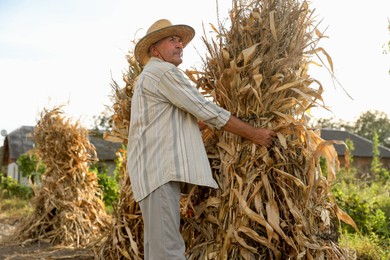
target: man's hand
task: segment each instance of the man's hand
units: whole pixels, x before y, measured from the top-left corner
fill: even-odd
[[[259,145],[263,145],[268,148],[272,146],[274,139],[276,135],[274,131],[270,130],[271,129],[259,128],[253,127],[253,129],[251,132],[251,136],[246,139],[248,139],[252,141],[254,143]]]
[[[264,128],[257,128],[250,125],[242,121],[238,118],[232,115],[222,130],[224,130],[236,134],[251,141],[256,144],[264,146],[268,148],[272,145],[275,137],[276,137],[276,133],[272,130]]]

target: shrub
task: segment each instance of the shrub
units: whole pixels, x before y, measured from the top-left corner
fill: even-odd
[[[368,183],[358,180],[353,181],[345,179],[333,186],[332,191],[339,206],[349,214],[354,220],[362,234],[369,234],[373,232],[382,237],[386,238],[390,238],[389,224],[386,214],[389,209],[390,199],[384,189],[384,187],[376,183]],[[351,233],[355,232],[353,228],[349,226],[345,226],[346,230]]]
[[[388,252],[386,253],[383,246],[380,245],[380,238],[373,233],[367,236],[361,236],[356,233],[355,234],[345,233],[341,238],[340,245],[344,248],[350,251],[355,251],[356,259],[377,260],[387,259],[386,256]]]
[[[36,152],[33,149],[31,152],[21,155],[17,160],[18,167],[21,172],[23,177],[27,177],[28,178],[34,183],[38,182],[39,183],[41,179],[41,175],[43,175],[46,169],[45,165],[44,164],[40,159]]]
[[[99,167],[95,165],[90,170],[96,173],[98,178],[98,183],[102,190],[103,194],[103,200],[106,206],[111,207],[115,204],[116,204],[119,198],[119,185],[115,177],[110,176],[106,167]]]
[[[19,198],[24,199],[28,199],[32,197],[33,195],[33,191],[30,187],[26,187],[18,184],[17,181],[10,177],[9,176],[7,177],[0,175],[0,197],[3,199],[7,199],[16,197]]]

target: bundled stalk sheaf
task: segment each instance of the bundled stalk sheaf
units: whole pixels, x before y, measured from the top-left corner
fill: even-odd
[[[230,17],[230,29],[213,27],[218,40],[209,40],[204,36],[204,42],[208,52],[202,70],[186,71],[188,75],[206,95],[241,119],[254,126],[275,129],[278,138],[271,149],[255,145],[235,135],[213,129],[206,130],[203,135],[214,177],[220,188],[216,190],[197,186],[181,199],[182,226],[181,231],[186,243],[188,259],[347,259],[346,253],[338,244],[338,229],[340,220],[356,227],[352,219],[335,205],[329,192],[338,165],[337,156],[331,141],[325,141],[307,125],[308,111],[311,107],[322,105],[322,85],[308,75],[308,66],[316,52],[327,53],[316,46],[322,35],[315,29],[313,13],[307,2],[274,0],[233,1]],[[131,184],[124,166],[121,198],[114,217],[111,233],[99,251],[99,259],[138,259],[142,257],[143,240],[141,212],[132,197]],[[122,90],[114,83],[115,93],[113,131],[106,138],[127,144],[127,133],[130,114],[130,104],[135,81],[141,70],[133,58],[129,58],[130,70],[124,80],[127,86]],[[320,166],[320,157],[326,161],[325,174]],[[331,66],[331,58],[327,56]]]
[[[88,131],[80,126],[77,121],[74,125],[69,119],[65,119],[62,110],[58,107],[49,111],[44,110],[34,130],[34,136],[37,152],[45,165],[46,170],[42,177],[40,189],[35,189],[35,196],[33,200],[34,212],[22,222],[17,231],[17,238],[24,241],[39,240],[59,245],[72,246],[85,246],[100,237],[110,224],[111,218],[106,213],[101,191],[98,185],[96,174],[88,170],[91,163],[97,160],[95,148],[88,140]]]
[[[226,132],[207,133],[206,145],[213,171],[220,188],[216,190],[195,187],[182,206],[183,216],[187,216],[182,231],[186,241],[190,259],[302,259],[342,259],[348,256],[338,245],[338,225],[340,219],[354,225],[353,221],[337,207],[329,196],[330,182],[334,179],[337,166],[337,155],[331,143],[323,140],[308,125],[306,112],[312,107],[320,105],[322,88],[318,81],[317,88],[311,87],[316,81],[307,74],[311,56],[321,49],[315,47],[322,34],[316,33],[313,14],[307,2],[274,0],[258,1],[234,1],[230,17],[231,29],[215,28],[219,41],[204,41],[208,51],[203,70],[193,72],[192,78],[196,80],[199,87],[217,103],[251,125],[274,129],[278,138],[272,148],[258,147],[248,141]],[[320,157],[325,158],[327,171],[325,177],[320,166]]]
[[[112,219],[112,224],[109,229],[108,235],[102,241],[98,241],[95,248],[95,254],[97,258],[102,260],[109,259],[142,259],[143,251],[143,223],[139,206],[134,200],[129,176],[127,171],[126,150],[122,149],[117,154],[121,161],[119,173],[121,187],[118,204],[115,209]],[[131,99],[135,85],[137,76],[141,73],[141,69],[135,60],[133,55],[129,54],[128,57],[129,68],[128,72],[123,79],[126,85],[122,90],[114,80],[112,84],[114,92],[112,109],[114,113],[112,119],[113,122],[111,131],[105,133],[104,139],[114,142],[122,142],[123,146],[127,146],[127,140],[130,116],[130,109]]]

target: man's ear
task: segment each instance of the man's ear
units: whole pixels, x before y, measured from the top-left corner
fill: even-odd
[[[154,57],[164,60],[157,48],[156,44],[153,44],[149,49],[149,55],[150,57]]]
[[[152,44],[149,49],[149,52],[150,56],[157,56],[158,54],[158,50],[157,52],[156,45],[154,44]]]

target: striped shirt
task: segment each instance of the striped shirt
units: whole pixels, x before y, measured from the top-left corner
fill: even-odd
[[[230,112],[220,107],[208,100],[195,88],[184,74],[174,65],[156,58],[151,58],[138,78],[131,102],[131,116],[128,143],[127,165],[134,197],[137,202],[143,199],[158,187],[170,181],[177,181],[216,188],[219,187],[213,178],[201,134],[197,122],[198,118],[207,124],[219,129],[225,125],[230,117]]]

